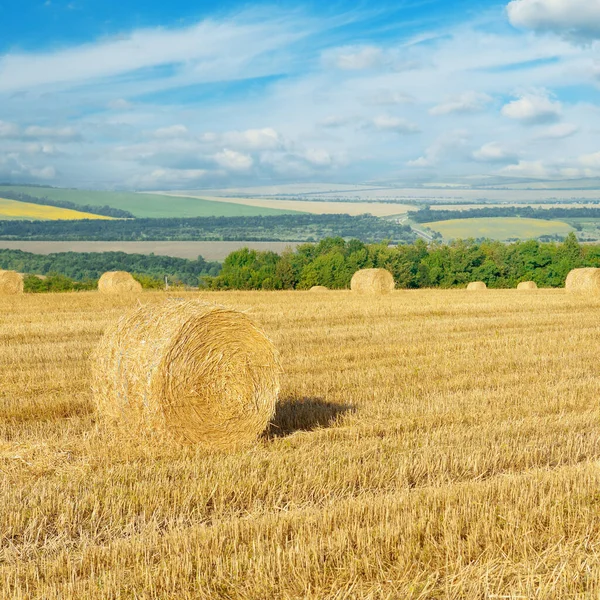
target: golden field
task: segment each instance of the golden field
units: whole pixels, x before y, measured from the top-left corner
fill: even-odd
[[[7,220],[17,219],[34,220],[81,220],[86,219],[95,220],[99,219],[106,220],[112,220],[112,217],[104,216],[70,209],[18,201],[0,198],[0,219]]]
[[[563,290],[464,292],[466,291],[397,291],[383,298],[357,297],[348,292],[239,292],[174,295],[205,298],[246,310],[266,329],[279,349],[285,370],[280,405],[271,430],[252,447],[227,453],[209,452],[110,428],[95,420],[90,396],[88,355],[108,323],[139,302],[161,302],[166,294],[146,293],[133,297],[109,297],[90,293],[0,298],[0,598],[55,600],[64,598],[385,599],[599,598],[600,592],[600,409],[599,404],[600,298],[567,295]]]

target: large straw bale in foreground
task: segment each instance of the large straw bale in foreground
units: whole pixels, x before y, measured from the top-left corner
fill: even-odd
[[[15,294],[20,294],[24,292],[23,274],[13,271],[0,270],[0,294],[4,295]]]
[[[568,292],[600,293],[600,268],[579,268],[571,271],[568,275],[566,280],[565,287]]]
[[[329,291],[329,290],[326,286],[322,286],[318,285],[316,286],[312,286],[309,291],[314,292],[322,292]]]
[[[394,290],[395,284],[392,274],[388,270],[377,268],[365,269],[355,272],[351,280],[351,291],[362,294],[385,294]]]
[[[467,287],[466,289],[470,291],[479,291],[486,290],[487,288],[486,284],[483,282],[480,281],[476,282],[470,282]]]
[[[130,273],[122,271],[116,271],[112,272],[105,272],[100,278],[98,282],[98,289],[101,293],[114,294],[140,292],[142,291],[142,287],[140,283],[134,279]]]
[[[274,413],[279,387],[280,367],[275,347],[245,313],[203,302],[170,300],[160,305],[141,306],[121,319],[107,330],[93,356],[93,390],[99,414],[133,427],[167,432],[177,438],[215,448],[225,448],[252,441],[266,428]]]
[[[534,290],[538,289],[538,287],[536,283],[532,281],[527,281],[525,282],[520,282],[517,287],[517,290],[525,291],[528,290]]]

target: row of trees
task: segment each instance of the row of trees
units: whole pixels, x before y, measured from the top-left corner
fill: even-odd
[[[299,213],[270,216],[175,218],[143,218],[128,220],[30,221],[18,220],[0,221],[0,239],[11,240],[48,241],[237,241],[313,241],[332,236],[339,236],[347,239],[358,238],[368,242],[391,240],[397,243],[409,243],[417,239],[410,226],[368,215],[359,216],[303,214]]]
[[[72,280],[80,282],[97,280],[103,272],[121,270],[149,277],[150,280],[145,281],[147,287],[152,287],[151,281],[164,281],[164,276],[168,276],[170,282],[176,284],[180,283],[190,286],[198,286],[204,276],[217,276],[222,268],[219,262],[208,262],[201,256],[194,260],[165,256],[130,254],[121,252],[85,253],[70,252],[42,255],[16,250],[0,250],[0,269],[14,270],[19,272],[44,275],[59,274]]]
[[[563,243],[555,244],[532,241],[514,243],[459,241],[446,245],[435,243],[427,245],[422,239],[411,245],[389,247],[385,244],[367,245],[357,240],[347,242],[340,238],[328,238],[315,245],[301,245],[295,252],[287,251],[281,255],[244,249],[228,255],[220,275],[205,279],[207,285],[213,289],[307,289],[314,285],[323,285],[333,289],[348,288],[353,273],[359,269],[377,267],[387,269],[392,273],[398,288],[440,287],[444,288],[463,287],[470,281],[482,280],[491,288],[511,288],[521,281],[533,280],[541,287],[562,287],[570,269],[582,266],[600,266],[600,246],[580,246],[574,234],[570,234]]]
[[[531,218],[549,220],[557,219],[561,220],[582,219],[593,220],[600,219],[600,208],[565,208],[557,206],[550,208],[534,208],[530,206],[507,206],[505,207],[497,207],[477,208],[466,210],[433,209],[429,207],[411,213],[409,218],[418,223],[424,223],[448,220],[480,218],[505,217],[512,217]]]

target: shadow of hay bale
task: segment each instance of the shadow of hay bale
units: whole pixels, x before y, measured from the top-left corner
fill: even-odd
[[[269,438],[284,437],[299,431],[308,431],[332,426],[339,417],[356,409],[352,405],[328,402],[320,398],[287,398],[278,402],[275,415],[265,435]]]

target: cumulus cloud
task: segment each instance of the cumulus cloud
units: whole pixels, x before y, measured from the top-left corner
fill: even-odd
[[[411,134],[418,133],[420,130],[416,124],[405,119],[387,115],[379,115],[372,120],[372,123],[375,128],[380,131],[388,131],[400,134]]]
[[[333,58],[333,62],[339,69],[346,70],[361,70],[370,69],[381,66],[384,62],[385,57],[383,52],[380,48],[373,46],[365,46],[363,47],[349,47],[338,49]]]
[[[340,115],[332,115],[327,117],[319,122],[319,126],[323,128],[330,128],[332,129],[352,125],[356,125],[364,121],[363,117],[348,115],[344,116]]]
[[[243,131],[233,131],[224,133],[222,137],[225,144],[241,149],[254,150],[270,150],[278,148],[283,144],[281,137],[277,131],[272,128],[263,128],[261,129],[250,129]]]
[[[507,6],[507,11],[510,22],[516,27],[527,28],[539,32],[553,32],[572,40],[582,42],[600,39],[600,0],[512,0]]]
[[[122,99],[117,99],[109,101],[108,105],[107,105],[109,109],[117,111],[128,110],[132,109],[134,106],[134,104],[126,100],[121,98]]]
[[[540,132],[535,138],[541,140],[556,139],[564,139],[573,135],[579,131],[579,127],[577,125],[570,123],[560,123],[549,127]]]
[[[132,178],[131,182],[136,188],[143,189],[156,189],[162,187],[179,187],[182,185],[191,185],[204,182],[206,178],[211,172],[201,169],[187,169],[159,168],[147,173],[136,176]]]
[[[396,91],[387,89],[379,90],[370,94],[365,98],[364,103],[379,106],[383,106],[405,104],[412,104],[416,102],[414,96],[400,91]]]
[[[18,137],[20,132],[19,128],[16,124],[3,121],[0,121],[0,138],[11,138]]]
[[[537,90],[530,92],[521,94],[517,99],[505,104],[502,108],[501,113],[507,117],[529,125],[543,124],[559,120],[562,113],[562,106],[560,102],[552,100],[549,94],[546,90]]]
[[[333,161],[330,153],[323,149],[308,149],[304,154],[304,158],[311,164],[315,166],[322,167],[326,167],[331,165]]]
[[[54,127],[30,126],[25,129],[24,134],[24,138],[46,139],[50,139],[65,142],[77,141],[81,139],[80,133],[73,127]]]
[[[253,163],[252,157],[246,154],[229,149],[225,149],[215,155],[215,160],[219,165],[228,170],[237,171],[247,171],[252,167]]]
[[[431,167],[437,165],[442,159],[452,155],[456,158],[463,154],[469,139],[469,133],[463,130],[454,130],[456,131],[447,132],[439,136],[426,150],[423,156],[407,162],[407,166],[421,168]]]
[[[492,100],[491,96],[484,93],[472,91],[468,91],[453,99],[451,99],[432,108],[429,112],[433,115],[447,115],[453,113],[461,113],[466,114],[479,112],[483,111]]]
[[[550,178],[550,172],[541,160],[535,161],[519,161],[519,163],[513,165],[509,165],[500,170],[500,174],[522,178],[541,179],[546,179]]]
[[[179,124],[170,126],[157,129],[154,133],[154,137],[161,139],[173,139],[186,137],[190,134],[186,126]]]
[[[517,158],[515,153],[509,150],[501,144],[497,142],[491,142],[485,144],[473,153],[473,158],[478,161],[484,162],[497,163],[513,162]]]

